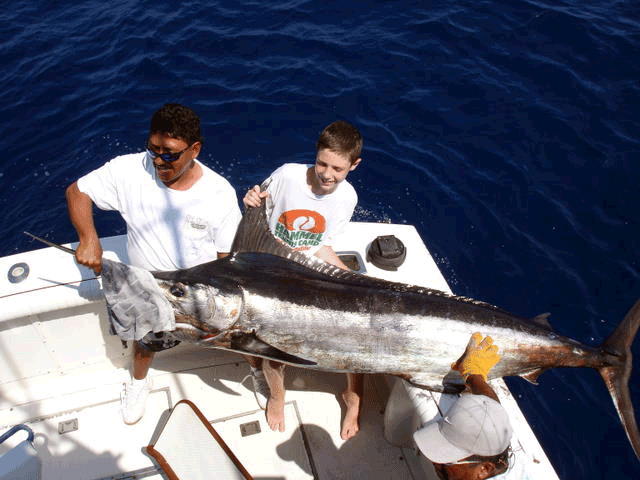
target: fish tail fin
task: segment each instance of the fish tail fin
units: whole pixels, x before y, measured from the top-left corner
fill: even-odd
[[[640,300],[638,300],[620,324],[601,346],[601,350],[614,355],[621,361],[616,365],[609,365],[597,368],[608,389],[630,442],[638,459],[640,459],[640,432],[638,428],[628,385],[632,367],[631,346],[640,325]]]

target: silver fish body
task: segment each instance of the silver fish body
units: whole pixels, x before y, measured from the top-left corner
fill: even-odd
[[[549,368],[560,366],[580,366],[597,367],[606,364],[620,365],[617,357],[553,333],[549,328],[510,314],[494,306],[428,289],[367,278],[356,274],[333,276],[308,269],[288,259],[262,253],[238,253],[230,257],[184,271],[162,274],[158,282],[176,311],[177,337],[189,332],[188,340],[200,341],[213,347],[230,348],[229,336],[251,336],[283,352],[308,360],[306,366],[329,371],[396,374],[419,386],[440,391],[455,389],[455,385],[443,383],[443,378],[451,372],[451,365],[463,352],[472,333],[477,332],[491,336],[500,349],[501,359],[491,373],[491,378],[514,375],[533,376]],[[195,278],[209,278],[208,283],[194,283]]]
[[[385,373],[399,376],[421,387],[439,391],[454,391],[460,389],[450,368],[464,351],[471,335],[476,332],[491,336],[502,358],[490,373],[490,378],[519,375],[535,383],[539,375],[551,367],[589,367],[597,369],[606,384],[635,453],[640,459],[640,436],[628,387],[632,364],[631,347],[640,323],[640,301],[636,303],[615,331],[599,347],[591,347],[554,333],[542,318],[532,321],[511,314],[495,306],[429,289],[385,281],[341,270],[287,249],[277,242],[268,229],[263,207],[246,211],[236,235],[231,256],[186,270],[153,274],[176,312],[176,336],[211,347],[230,349],[303,367],[342,372]]]

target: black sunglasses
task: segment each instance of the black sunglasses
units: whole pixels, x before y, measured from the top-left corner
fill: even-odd
[[[151,158],[155,158],[160,157],[165,163],[171,163],[178,160],[187,150],[193,146],[193,144],[183,150],[179,152],[173,153],[166,153],[160,154],[154,151],[147,144],[146,151],[151,157]]]

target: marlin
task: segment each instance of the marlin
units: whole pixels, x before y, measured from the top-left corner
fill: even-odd
[[[553,332],[544,314],[531,320],[510,313],[493,305],[427,288],[391,282],[343,270],[290,249],[278,242],[269,230],[263,207],[248,208],[239,226],[230,256],[184,270],[151,273],[174,311],[176,327],[172,335],[181,340],[262,357],[299,367],[338,372],[379,373],[396,375],[419,387],[447,393],[459,392],[463,387],[452,374],[451,366],[464,351],[471,335],[476,332],[491,336],[502,358],[489,373],[489,379],[519,375],[534,384],[547,369],[559,367],[591,367],[599,372],[606,385],[635,454],[640,460],[640,435],[628,387],[632,364],[631,347],[640,324],[640,300],[634,305],[621,323],[600,346],[592,347]]]

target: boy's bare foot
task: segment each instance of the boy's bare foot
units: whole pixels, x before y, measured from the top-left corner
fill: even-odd
[[[277,430],[281,432],[285,432],[284,409],[284,400],[278,400],[270,397],[267,403],[266,414],[267,422],[272,431],[276,431]]]
[[[267,361],[263,363],[263,369],[270,391],[270,395],[267,403],[266,412],[267,422],[272,431],[285,432],[284,411],[285,396],[284,379],[284,365],[273,361]]]
[[[353,392],[344,392],[342,395],[343,401],[345,402],[347,410],[342,424],[341,437],[343,440],[347,440],[356,436],[359,431],[359,423],[360,401],[361,400],[359,396]]]

